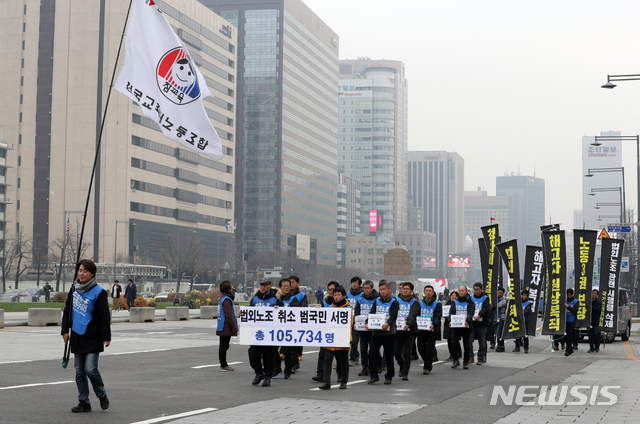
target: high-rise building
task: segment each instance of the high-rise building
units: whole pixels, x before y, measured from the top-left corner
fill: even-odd
[[[509,228],[509,237],[518,239],[520,262],[524,263],[525,245],[540,245],[540,226],[545,225],[545,180],[531,176],[517,175],[496,176],[496,196],[507,196],[511,198],[510,202],[514,205],[515,212],[512,216]],[[502,237],[502,230],[500,234]]]
[[[346,237],[349,235],[361,235],[361,216],[360,193],[360,182],[344,175],[338,175],[337,206],[337,264],[338,268],[345,268],[346,262]]]
[[[7,0],[2,2],[0,22],[0,52],[5,61],[0,89],[3,137],[16,148],[7,160],[12,169],[6,176],[12,204],[6,211],[11,233],[20,231],[37,245],[48,246],[65,236],[67,219],[74,233],[82,220],[97,141],[129,2],[124,0],[76,2]],[[235,125],[236,34],[224,31],[230,24],[195,0],[155,0],[161,11],[188,47],[216,98],[204,98],[204,107],[222,141],[224,155],[222,161],[215,161],[187,150],[163,136],[156,124],[142,114],[140,106],[114,90],[110,97],[96,174],[88,210],[84,241],[90,245],[85,255],[97,262],[128,261],[133,257],[140,263],[166,265],[162,252],[170,241],[195,232],[202,243],[208,266],[218,267],[232,260],[231,235],[225,227],[234,215]],[[125,60],[123,48],[119,64]]]
[[[595,140],[595,136],[582,136],[582,172],[583,192],[582,201],[583,205],[582,212],[582,219],[586,229],[598,229],[610,223],[625,223],[623,211],[624,188],[622,161],[622,141],[604,141],[601,146],[591,146]],[[602,131],[600,136],[620,136],[621,132],[611,131]],[[582,228],[581,222],[577,228]]]
[[[464,160],[460,155],[454,152],[436,151],[409,151],[408,156],[408,196],[413,206],[422,209],[423,226],[421,230],[436,234],[436,272],[443,277],[447,272],[447,258],[449,253],[461,253],[464,248],[464,208],[463,204],[464,190]]]
[[[398,231],[394,233],[395,238],[402,246],[406,248],[411,257],[411,265],[412,275],[427,275],[424,273],[431,269],[436,251],[436,235],[425,231],[415,230],[409,230],[405,231]]]
[[[310,254],[301,259],[305,264],[335,266],[337,238],[336,222],[338,81],[338,35],[300,0],[198,0],[234,24],[238,39],[238,64],[237,151],[236,162],[238,170],[236,184],[238,240],[251,265],[261,265],[256,262],[260,257],[273,257],[274,262],[278,261],[277,253],[296,249],[298,241],[310,239]]]
[[[401,61],[361,59],[354,60],[340,60],[339,102],[338,163],[340,172],[361,182],[361,198],[364,211],[373,210],[383,227],[375,226],[375,233],[380,243],[392,243],[394,231],[402,231],[407,229],[407,186],[406,155],[408,147],[408,85],[405,75],[404,65]],[[369,222],[364,219],[363,232],[371,232],[368,228]]]

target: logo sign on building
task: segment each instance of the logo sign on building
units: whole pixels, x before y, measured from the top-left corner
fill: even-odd
[[[469,268],[471,265],[471,255],[468,253],[452,253],[448,255],[448,267],[455,268]]]
[[[233,31],[233,27],[230,25],[223,25],[221,29],[220,30],[221,33],[229,38],[232,38]]]
[[[371,209],[369,213],[369,232],[374,233],[376,233],[378,228],[377,225],[377,210],[373,209]]]

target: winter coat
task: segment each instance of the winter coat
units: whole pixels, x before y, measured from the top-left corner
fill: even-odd
[[[592,306],[591,325],[594,326],[599,325],[601,312],[602,310],[602,303],[600,299],[596,299],[594,302],[592,299]]]
[[[67,296],[64,309],[61,328],[61,335],[70,333],[70,345],[71,353],[76,353],[83,354],[104,352],[104,341],[111,341],[110,319],[111,319],[108,301],[108,293],[105,289],[101,291],[96,300],[94,308],[91,314],[91,319],[84,334],[80,335],[70,329],[70,323],[69,318],[72,313],[72,305],[73,293],[75,289],[73,285]]]
[[[335,300],[332,304],[332,308],[351,308],[351,304],[346,298],[341,301],[342,302],[336,303]],[[350,350],[350,346],[348,347],[322,347],[325,349],[334,351],[343,350]],[[351,322],[350,329],[351,327],[350,336],[350,342],[352,341],[353,327],[353,315],[351,318]]]
[[[218,313],[224,313],[225,317],[224,326],[222,331],[216,331],[216,336],[229,336],[233,337],[237,336],[238,329],[235,322],[234,317],[235,312],[233,308],[231,299],[228,298],[223,301],[223,311],[219,311]],[[227,293],[221,293],[221,296],[230,295]]]

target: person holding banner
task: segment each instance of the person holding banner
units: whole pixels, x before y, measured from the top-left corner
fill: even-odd
[[[255,377],[251,385],[258,385],[264,379],[262,386],[269,387],[274,370],[274,363],[277,352],[277,346],[251,345],[248,350],[250,365],[255,372]],[[276,297],[276,291],[271,288],[272,282],[267,279],[261,279],[259,289],[255,292],[253,297],[250,302],[250,306],[257,307],[265,307],[284,306],[283,302]]]
[[[363,296],[362,281],[360,277],[354,276],[351,280],[351,289],[347,293],[347,298],[351,306],[354,311],[358,300]],[[358,348],[359,338],[359,332],[353,332],[349,362],[349,366],[356,366],[359,362],[359,352]]]
[[[370,345],[372,334],[371,332],[364,329],[364,325],[360,328],[356,327],[359,325],[357,321],[365,321],[368,315],[373,303],[378,296],[377,292],[373,287],[373,282],[369,280],[364,282],[363,289],[363,295],[357,301],[354,311],[354,330],[356,330],[359,335],[360,343],[360,350],[361,360],[363,368],[358,374],[358,376],[369,376],[369,363]],[[379,352],[372,352],[375,354],[379,357]],[[381,362],[381,358],[379,358],[379,362]]]
[[[472,342],[474,317],[476,316],[475,311],[475,304],[470,297],[466,286],[462,285],[458,289],[459,296],[452,303],[450,309],[450,321],[449,325],[453,336],[454,343],[459,345],[461,338],[463,343],[464,348],[463,365],[463,369],[468,369],[468,364],[473,360],[473,347]],[[453,353],[453,361],[452,368],[456,368],[460,366],[459,357],[460,349],[455,349]]]
[[[323,377],[323,383],[319,388],[322,390],[329,390],[331,387],[331,373],[333,358],[336,357],[336,371],[340,382],[339,389],[346,389],[349,375],[349,353],[350,347],[322,347],[321,350],[324,350]],[[351,306],[346,297],[346,291],[344,287],[338,286],[333,290],[333,308],[350,308]]]
[[[387,367],[384,384],[388,385],[392,384],[392,379],[395,375],[394,358],[394,349],[396,333],[396,321],[398,314],[399,306],[398,302],[391,293],[390,285],[388,281],[383,279],[379,283],[379,292],[380,296],[374,301],[367,319],[365,328],[372,331],[371,347],[370,352],[374,353],[370,355],[369,362],[370,379],[367,384],[373,384],[379,381],[378,370],[378,357],[374,354],[383,347]],[[373,323],[374,314],[378,318],[382,317],[385,319],[375,321],[380,324],[379,326]]]
[[[570,288],[567,291],[567,297],[565,305],[566,309],[566,319],[565,342],[566,348],[565,352],[565,356],[572,355],[573,351],[575,332],[576,315],[578,310],[578,300],[574,298],[574,290]]]
[[[400,293],[396,299],[399,305],[398,315],[396,323],[397,330],[395,344],[394,352],[399,368],[399,374],[403,381],[408,381],[408,374],[412,360],[412,351],[418,331],[416,318],[420,313],[419,301],[413,297],[413,293],[414,285],[410,282],[405,282],[400,285]]]
[[[282,360],[284,359],[285,366],[284,371],[284,379],[290,379],[291,374],[294,373],[293,368],[295,364],[296,352],[294,351],[295,347],[291,346],[281,346],[279,356],[276,351],[275,359],[277,368],[274,371],[272,377],[275,377],[282,372]],[[290,279],[286,279],[279,280],[279,288],[275,296],[280,300],[281,300],[285,307],[300,307],[299,297],[294,295],[291,290]]]
[[[418,319],[417,317],[418,337],[418,350],[424,362],[423,369],[423,374],[428,375],[432,370],[433,357],[436,341],[441,339],[441,330],[442,304],[436,298],[434,288],[430,285],[426,285],[424,289],[424,299],[419,303],[420,311]]]
[[[478,352],[478,360],[476,365],[481,365],[486,362],[487,350],[487,325],[490,324],[491,306],[489,298],[483,291],[483,284],[477,281],[474,285],[474,294],[472,298],[475,305],[475,313],[473,319],[473,336],[472,340],[478,340],[479,347]]]
[[[309,304],[307,294],[301,291],[299,287],[300,283],[299,276],[292,275],[288,277],[290,284],[292,296],[296,297],[299,303],[299,307],[308,307]],[[294,347],[292,348],[294,364],[292,370],[293,374],[300,367],[299,363],[302,357],[302,353],[303,349],[301,345],[298,347]]]
[[[529,291],[525,289],[526,290],[522,290],[521,297],[522,295],[523,317],[524,315],[525,328],[527,327],[532,309],[532,303],[529,299]],[[529,342],[528,335],[523,336],[523,337],[515,339],[515,347],[513,352],[519,352],[521,351],[520,347],[523,346],[524,348],[524,353],[527,354],[529,350]]]
[[[327,290],[328,292],[323,299],[321,304],[316,306],[317,308],[324,307],[332,307],[333,301],[333,293],[335,288],[340,285],[334,281],[330,281],[327,286]],[[320,349],[318,357],[317,364],[316,376],[312,377],[312,381],[323,382],[324,380],[323,376],[324,370],[324,350]]]
[[[598,299],[599,295],[599,291],[596,289],[592,289],[592,307],[591,311],[592,313],[590,321],[591,325],[588,332],[589,338],[590,349],[587,353],[594,353],[599,352],[600,340],[599,331],[599,327],[600,317],[602,309],[602,302]]]
[[[497,341],[496,352],[505,352],[504,340],[502,337],[503,328],[506,321],[506,316],[507,300],[505,296],[504,297],[505,292],[504,288],[500,288],[497,290],[498,298],[498,302],[496,307],[498,319],[497,323],[495,323],[495,330]]]

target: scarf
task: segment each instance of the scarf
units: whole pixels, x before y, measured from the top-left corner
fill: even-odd
[[[98,284],[95,278],[95,277],[85,284],[81,284],[79,279],[77,279],[74,283],[75,290],[79,292],[79,293],[83,293],[88,291]]]

